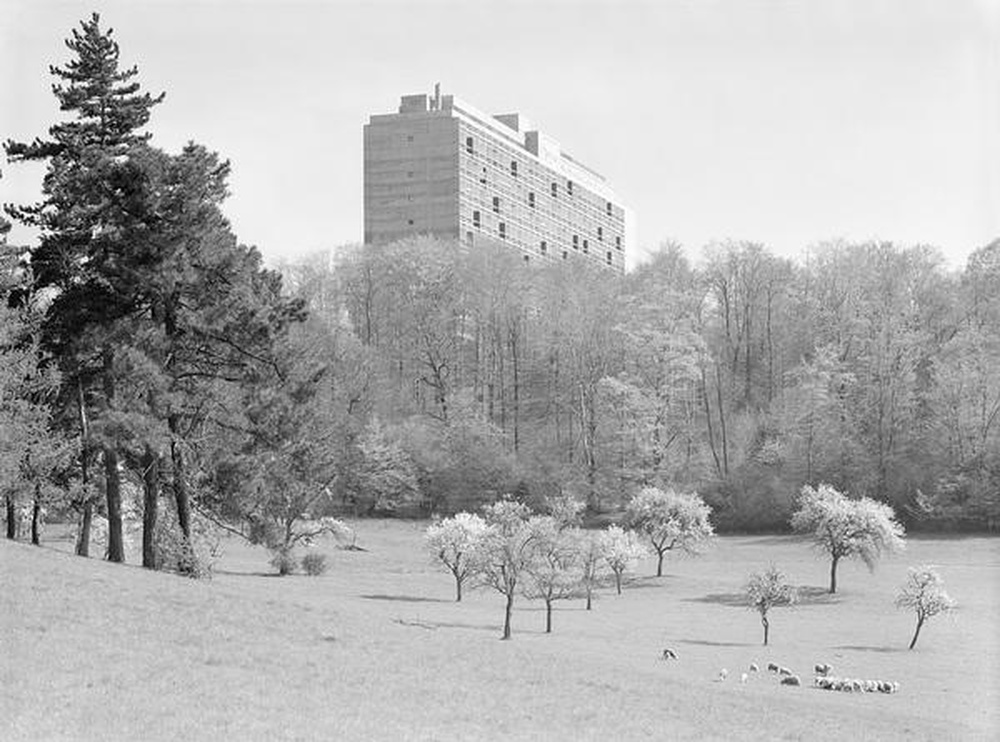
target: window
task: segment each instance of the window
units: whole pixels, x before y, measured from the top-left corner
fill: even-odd
[[[407,142],[412,142],[414,141],[414,137],[411,133],[411,135],[407,135]]]
[[[583,251],[584,253],[588,253],[589,244],[587,239],[583,239]]]
[[[472,231],[467,231],[466,234],[466,241],[467,245],[472,246],[474,241],[474,236]]]
[[[563,250],[562,253],[562,259],[565,260],[568,258],[568,252],[565,250]]]
[[[606,254],[606,261],[608,265],[612,265],[612,252],[608,251]]]
[[[567,183],[567,192],[569,195],[573,195],[574,191],[574,184],[572,180],[568,180]]]
[[[414,176],[414,171],[407,171],[407,177],[409,178],[413,178]]]
[[[612,215],[612,203],[607,201],[606,206],[606,211],[609,216]]]
[[[511,161],[510,168],[512,176],[517,177],[518,173],[518,165],[517,161]]]
[[[597,226],[597,237],[598,241],[603,241],[603,230],[601,226]]]
[[[481,216],[480,211],[476,210],[472,214],[472,218],[473,226],[477,228],[481,228]]]
[[[544,255],[547,254],[547,244],[544,240],[540,242],[540,253]]]
[[[523,257],[523,259],[525,263],[529,263],[530,261],[530,256],[526,254]]]
[[[480,183],[484,185],[487,183],[487,171],[486,167],[482,167],[482,173],[480,177]]]
[[[616,236],[615,239],[615,245],[618,250],[622,250],[621,240],[621,236]]]
[[[409,226],[413,226],[414,225],[414,221],[411,217],[409,220],[408,218],[408,224]]]
[[[492,200],[492,210],[496,213],[500,214],[500,197],[494,196]]]
[[[534,192],[529,192],[528,195],[528,203],[529,207],[534,208],[535,208],[535,196]]]
[[[557,197],[558,193],[558,184],[554,182],[551,185],[551,192],[553,197]]]
[[[467,153],[472,154],[474,153],[474,146],[473,139],[471,136],[466,138],[466,149]]]
[[[502,239],[506,239],[506,226],[504,222],[499,222],[498,229],[499,235]]]
[[[574,249],[579,249],[579,236],[577,235],[573,235],[572,240],[572,245]]]

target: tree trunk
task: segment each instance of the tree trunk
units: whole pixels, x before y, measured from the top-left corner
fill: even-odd
[[[615,572],[615,579],[617,594],[621,595],[622,590],[621,589],[621,578],[622,576],[620,572]]]
[[[89,550],[91,529],[93,512],[93,504],[88,497],[84,502],[78,534],[76,549],[76,555],[83,557],[89,557]]]
[[[830,583],[829,594],[836,594],[837,584],[837,568],[840,557],[835,555],[832,559],[830,573]]]
[[[658,552],[657,577],[662,577],[662,573],[665,551],[659,550]]]
[[[17,536],[17,519],[15,505],[12,495],[8,492],[5,497],[6,505],[6,538],[12,540],[16,540]]]
[[[768,645],[769,631],[769,622],[766,615],[762,614],[761,619],[762,624],[764,632],[763,644],[766,646]]]
[[[551,633],[552,629],[552,600],[546,600],[546,633]]]
[[[36,481],[35,486],[35,494],[32,509],[31,536],[31,543],[36,546],[40,546],[41,512],[41,486],[40,482]]]
[[[143,508],[142,567],[149,569],[157,569],[155,541],[159,487],[159,474],[158,457],[148,445],[142,458],[143,474],[143,491],[144,495]]]
[[[457,575],[455,576],[456,582],[456,602],[461,602],[462,598],[462,579]]]
[[[919,618],[916,627],[915,632],[909,645],[908,649],[912,650],[917,642],[924,620],[923,618]]]
[[[77,400],[81,431],[81,446],[80,457],[81,479],[84,495],[84,500],[82,504],[82,512],[75,550],[78,556],[88,557],[93,510],[93,504],[90,497],[89,478],[89,428],[86,413],[82,382],[78,381]]]
[[[184,459],[180,444],[180,423],[179,416],[175,413],[168,416],[168,425],[171,435],[171,452],[173,487],[179,526],[185,540],[189,543],[191,537],[190,514],[190,504],[189,495],[186,485]]]
[[[121,489],[120,474],[118,470],[118,453],[114,445],[106,443],[103,447],[103,456],[105,472],[108,527],[108,560],[119,563],[124,562],[124,553],[121,506]],[[114,362],[113,351],[107,347],[103,350],[103,385],[107,407],[112,409],[115,395]]]
[[[113,446],[104,446],[103,453],[105,472],[108,527],[108,548],[107,559],[112,562],[120,563],[124,562],[123,529],[121,507],[121,489],[120,474],[118,470],[118,455]]]
[[[592,610],[592,590],[588,585],[586,593],[586,610]]]
[[[506,595],[505,617],[502,640],[509,640],[511,637],[511,627],[512,613],[514,602],[514,595],[513,591]]]

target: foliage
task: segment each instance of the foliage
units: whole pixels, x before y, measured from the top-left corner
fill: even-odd
[[[279,547],[272,550],[272,557],[270,561],[270,565],[275,568],[280,576],[286,576],[294,573],[299,564],[298,560],[294,555],[291,549]]]
[[[365,512],[385,514],[402,509],[413,508],[419,503],[420,491],[415,467],[411,458],[396,442],[387,439],[377,420],[372,420],[358,444],[360,458],[354,469],[354,491],[352,495],[353,502],[364,507]]]
[[[441,520],[429,526],[425,533],[425,544],[434,559],[446,567],[453,575],[456,585],[456,601],[462,601],[462,585],[477,573],[480,567],[481,550],[487,531],[486,521],[479,515],[461,512],[452,517]]]
[[[916,629],[908,648],[914,649],[922,627],[927,620],[937,615],[950,612],[955,608],[956,602],[945,592],[943,581],[937,571],[931,567],[922,565],[909,570],[907,581],[901,589],[895,601],[897,607],[914,611],[917,619]]]
[[[662,576],[663,559],[666,552],[678,549],[688,552],[693,552],[714,533],[709,517],[711,510],[697,494],[678,493],[671,489],[664,490],[654,487],[645,487],[632,498],[627,509],[629,523],[634,530],[645,535],[657,556],[657,577]]]
[[[830,593],[836,593],[836,567],[842,558],[859,557],[872,571],[882,554],[900,552],[904,547],[905,530],[895,519],[894,511],[889,505],[866,498],[854,500],[848,498],[829,485],[822,484],[815,488],[805,486],[801,492],[798,509],[792,517],[791,524],[797,532],[809,535],[817,548],[831,556],[831,570]]]
[[[580,556],[576,534],[553,516],[536,516],[529,518],[528,527],[533,533],[532,558],[526,569],[527,579],[523,593],[530,599],[540,599],[546,604],[546,633],[552,633],[552,608],[555,601],[579,597],[581,593]]]
[[[512,499],[508,496],[484,507],[484,518],[487,528],[482,540],[480,564],[480,579],[483,585],[495,590],[505,597],[505,615],[502,639],[511,639],[511,621],[515,597],[525,573],[534,558],[533,547],[538,535],[529,522],[530,510],[527,506]]]
[[[749,577],[745,590],[747,606],[750,610],[756,610],[760,615],[764,633],[763,644],[767,646],[769,635],[769,611],[775,607],[791,606],[796,602],[797,593],[794,587],[785,581],[785,575],[772,564],[764,573],[752,573]]]
[[[310,576],[319,576],[325,573],[328,569],[327,559],[324,554],[317,552],[310,552],[301,558],[301,566],[304,572]]]
[[[602,584],[607,573],[608,565],[604,557],[605,553],[603,537],[603,532],[576,529],[571,533],[575,539],[580,571],[580,586],[586,598],[586,610],[592,610],[593,596],[595,589]]]
[[[610,525],[600,536],[601,553],[604,561],[612,572],[614,576],[617,593],[621,594],[623,574],[635,563],[647,555],[647,550],[641,542],[635,532],[623,530],[620,526]]]

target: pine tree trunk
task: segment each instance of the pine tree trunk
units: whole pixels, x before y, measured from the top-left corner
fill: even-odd
[[[120,474],[118,470],[118,455],[113,446],[104,446],[103,455],[105,472],[108,528],[108,552],[107,557],[109,561],[119,563],[124,562],[123,529],[121,507],[121,489]]]
[[[834,556],[831,563],[830,578],[830,583],[829,594],[836,594],[837,584],[837,568],[840,557],[838,556]]]
[[[917,642],[924,620],[923,618],[919,618],[916,627],[915,632],[909,645],[908,649],[912,650]]]
[[[88,498],[84,503],[77,539],[76,548],[76,555],[83,557],[89,557],[89,550],[93,511],[93,504]]]
[[[168,425],[171,435],[171,452],[173,488],[179,525],[185,541],[190,542],[191,535],[189,494],[186,485],[184,459],[179,440],[180,421],[178,414],[171,414],[168,418]]]
[[[75,551],[78,556],[88,557],[93,513],[93,504],[90,498],[89,457],[89,428],[86,413],[82,382],[78,381],[77,400],[81,431],[81,446],[80,457],[81,479],[83,487],[84,499],[82,506],[82,513]]]
[[[11,494],[8,492],[5,497],[6,503],[6,538],[12,540],[16,540],[17,536],[17,530],[16,511],[14,501]]]
[[[142,458],[143,472],[143,487],[144,499],[143,503],[142,566],[148,569],[157,569],[155,539],[157,517],[159,481],[159,473],[158,458],[148,445]]]
[[[36,546],[40,546],[41,514],[41,483],[36,481],[35,488],[35,494],[32,509],[31,536],[31,543]]]
[[[121,484],[118,466],[118,452],[113,444],[104,444],[103,455],[105,472],[108,526],[108,560],[117,563],[124,562],[124,552],[121,505]],[[103,352],[103,384],[105,397],[108,408],[113,408],[115,394],[114,361],[113,351],[107,346]]]
[[[514,601],[514,593],[510,591],[507,595],[505,610],[505,619],[502,640],[508,640],[511,638],[511,630],[512,612]]]

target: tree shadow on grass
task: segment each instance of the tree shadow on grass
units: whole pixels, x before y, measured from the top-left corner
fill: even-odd
[[[731,642],[704,640],[692,639],[680,639],[679,641],[682,643],[706,646],[719,647],[741,647],[758,646],[758,644],[742,642]]]
[[[419,596],[379,594],[363,594],[358,597],[365,599],[387,601],[410,602],[450,603],[457,601],[439,598],[435,598]]]
[[[501,632],[501,627],[494,624],[474,624],[458,622],[434,621],[415,619],[394,618],[392,622],[406,627],[419,628],[432,631],[441,628],[448,628],[467,629],[480,631]]]
[[[824,587],[810,586],[799,586],[797,589],[797,605],[826,605],[835,604],[841,602],[841,596],[838,594],[831,594],[828,588]]]
[[[840,645],[833,647],[834,649],[843,650],[883,653],[889,654],[907,651],[900,647],[873,646],[851,645]]]
[[[712,593],[696,598],[687,598],[684,602],[710,603],[730,607],[746,608],[747,604],[746,594],[742,593]]]

